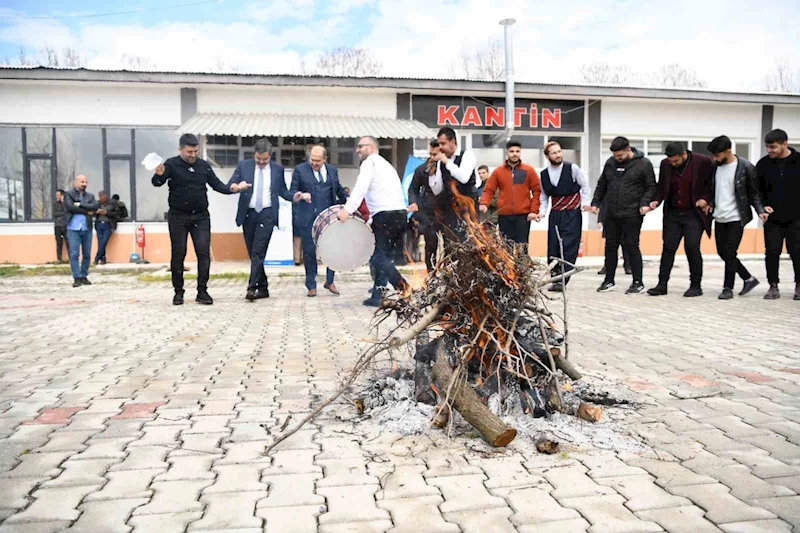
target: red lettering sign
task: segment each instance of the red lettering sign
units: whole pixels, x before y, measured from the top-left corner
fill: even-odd
[[[530,109],[529,115],[530,127],[534,128],[538,127],[538,111],[537,104],[531,104]]]
[[[544,108],[542,114],[542,127],[545,128],[551,127],[559,129],[561,128],[561,109],[557,108],[554,110]]]
[[[438,125],[447,125],[458,126],[459,123],[455,115],[455,113],[460,107],[455,105],[451,106],[438,105],[437,121]]]
[[[505,112],[504,108],[499,108],[499,109],[488,106],[485,109],[485,116],[484,125],[488,127],[491,126],[498,126],[503,127],[505,124]]]
[[[482,126],[481,118],[479,112],[475,106],[467,106],[465,110],[461,125],[464,126]]]
[[[515,111],[514,121],[515,127],[518,128],[522,126],[522,116],[527,113],[527,109],[523,108],[515,108],[514,113]]]

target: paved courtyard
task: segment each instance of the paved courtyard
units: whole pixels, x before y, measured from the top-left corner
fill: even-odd
[[[716,299],[722,280],[722,263],[706,263],[705,297],[687,300],[680,296],[688,284],[685,262],[676,268],[668,297],[624,296],[625,275],[619,274],[617,293],[596,294],[600,278],[593,271],[581,274],[570,284],[571,358],[589,377],[627,385],[642,400],[618,422],[607,415],[600,424],[617,424],[644,443],[642,452],[566,446],[561,455],[538,455],[522,435],[507,450],[493,451],[469,433],[449,440],[436,429],[426,435],[401,437],[368,420],[355,424],[352,404],[339,402],[267,458],[261,453],[284,426],[291,427],[333,389],[369,336],[370,310],[361,306],[369,282],[356,275],[337,282],[343,296],[308,299],[300,277],[271,277],[271,299],[245,303],[243,280],[212,279],[210,290],[216,305],[172,307],[169,283],[143,282],[127,275],[93,275],[93,286],[73,289],[64,277],[0,277],[0,533],[99,532],[367,533],[510,532],[800,532],[800,302],[791,301],[792,283],[782,284],[783,298],[772,302],[761,299],[766,286],[762,260],[746,263],[763,282],[751,295],[725,302]],[[647,266],[645,283],[654,284],[657,264]],[[790,281],[790,263],[782,262],[783,277]]]

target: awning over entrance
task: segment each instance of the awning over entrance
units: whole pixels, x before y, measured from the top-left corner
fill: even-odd
[[[232,135],[245,137],[262,136],[343,138],[355,138],[368,135],[378,138],[403,139],[430,138],[432,134],[430,128],[419,121],[387,118],[314,115],[215,113],[198,113],[177,129],[179,133],[190,133],[202,135]]]

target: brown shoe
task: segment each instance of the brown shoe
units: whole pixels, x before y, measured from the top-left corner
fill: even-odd
[[[328,290],[333,294],[338,296],[340,293],[336,287],[334,283],[329,284],[325,283],[327,284],[324,284],[324,288]]]
[[[316,289],[309,289],[307,293],[307,297],[315,297],[317,296],[317,292]]]

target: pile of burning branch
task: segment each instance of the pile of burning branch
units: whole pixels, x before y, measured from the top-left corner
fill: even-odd
[[[566,291],[562,317],[548,309],[549,298],[542,290],[550,283],[562,281],[581,270],[578,266],[562,274],[552,275],[565,261],[555,258],[548,265],[530,258],[525,248],[503,238],[496,227],[465,221],[466,239],[462,242],[450,243],[422,288],[387,298],[375,317],[375,325],[397,322],[390,333],[364,350],[338,392],[319,406],[294,429],[280,437],[267,451],[292,434],[349,388],[380,352],[397,349],[414,339],[416,345],[414,378],[416,401],[436,406],[432,426],[447,426],[452,410],[458,411],[492,446],[505,446],[515,438],[516,430],[504,422],[490,407],[492,403],[518,402],[524,413],[537,418],[557,412],[574,414],[588,420],[600,420],[600,408],[563,398],[563,391],[570,388],[565,379],[578,380],[582,377],[568,361],[568,333],[566,315]],[[557,319],[562,324],[563,332],[557,326]]]

